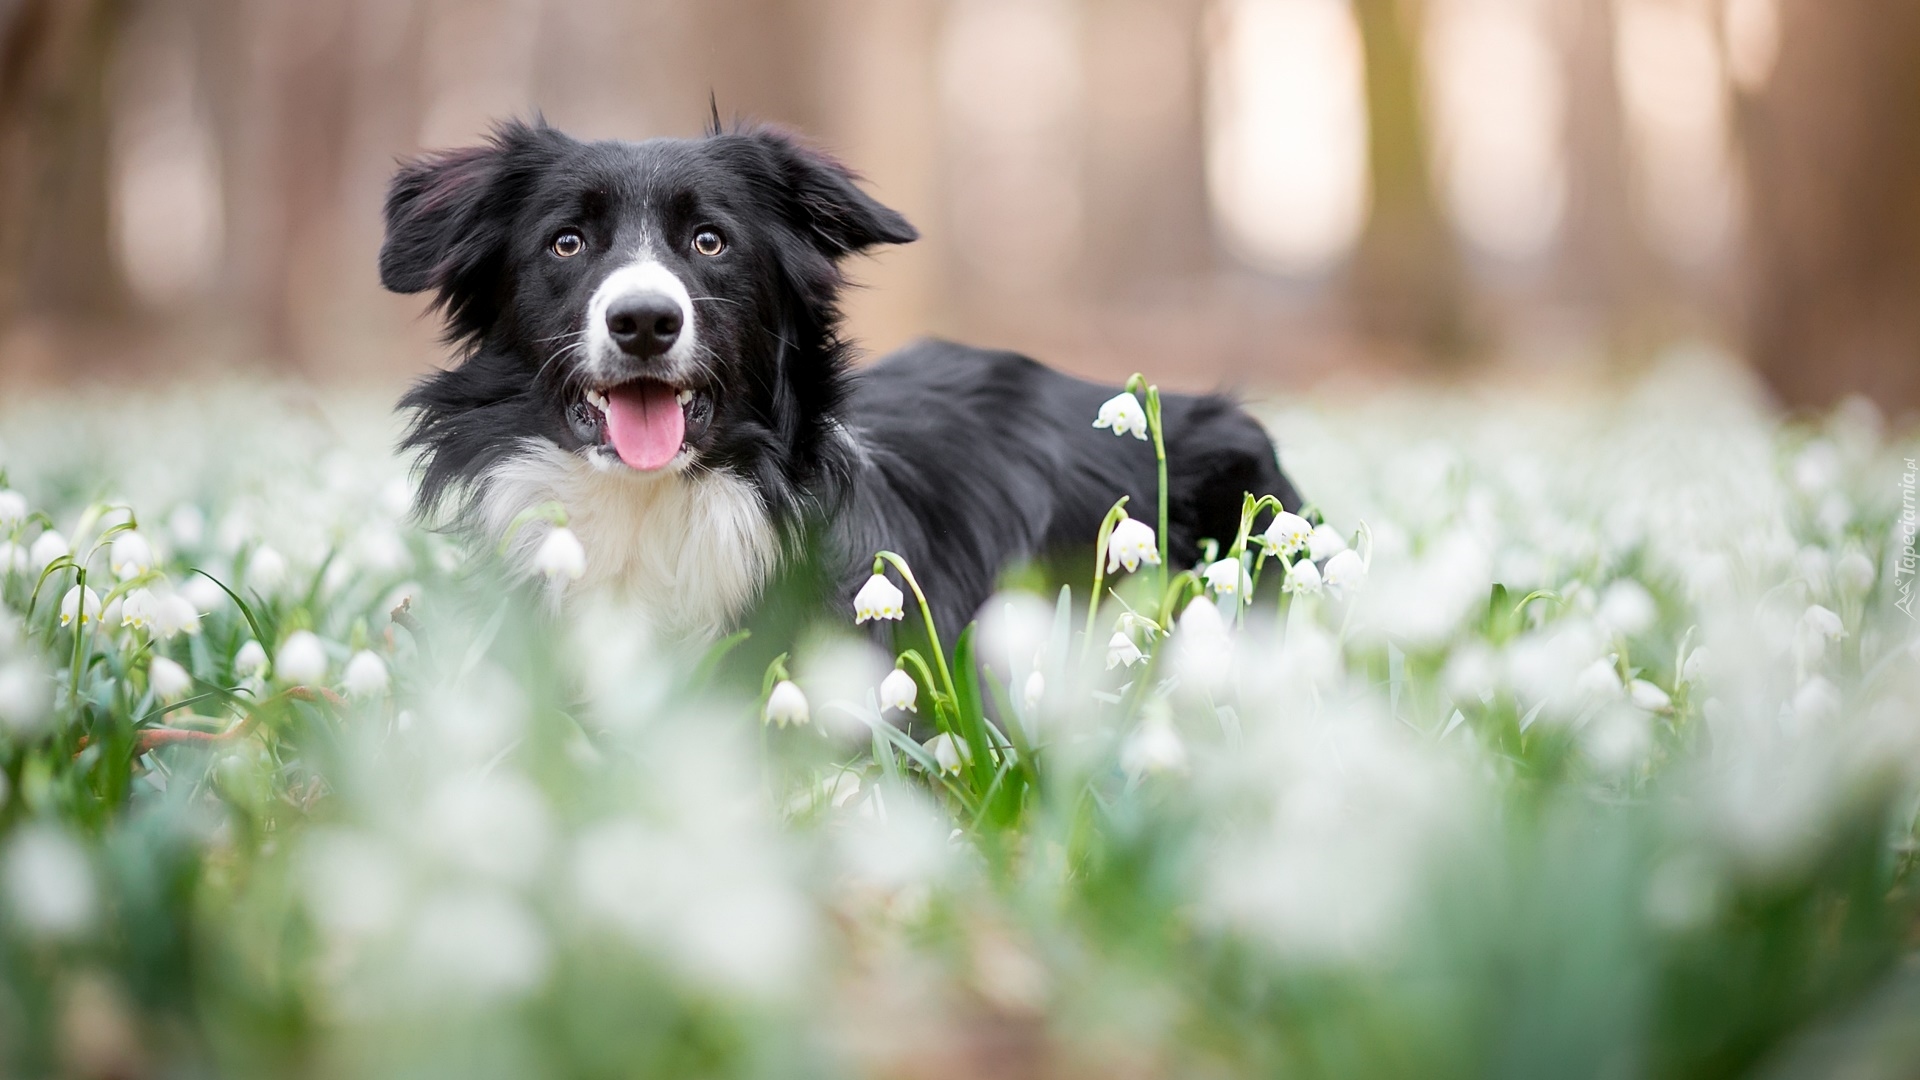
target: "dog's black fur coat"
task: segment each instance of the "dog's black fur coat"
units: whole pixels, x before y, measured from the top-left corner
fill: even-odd
[[[1117,497],[1128,494],[1133,515],[1152,522],[1157,477],[1151,444],[1091,427],[1097,408],[1118,390],[1064,376],[1022,356],[927,340],[858,370],[837,331],[840,264],[848,255],[918,237],[906,220],[862,192],[847,169],[774,130],[712,131],[702,139],[582,143],[542,124],[513,123],[486,145],[422,158],[401,168],[387,198],[381,281],[395,292],[433,291],[463,361],[422,380],[400,403],[414,415],[404,446],[420,455],[420,511],[430,515],[450,501],[469,518],[492,470],[535,439],[575,452],[589,445],[568,415],[586,388],[563,343],[580,333],[595,285],[648,237],[694,295],[702,345],[702,382],[712,419],[688,438],[693,470],[729,470],[754,486],[781,535],[796,539],[830,575],[837,601],[850,602],[878,549],[896,550],[912,565],[946,634],[970,619],[1009,563],[1063,549],[1089,549],[1104,515]],[[1201,537],[1231,538],[1244,493],[1277,495],[1290,509],[1299,504],[1262,427],[1224,397],[1165,394],[1172,559],[1190,565]],[[692,230],[712,226],[728,238],[725,256],[705,259],[688,249]],[[557,260],[547,250],[557,230],[581,231],[588,257]]]

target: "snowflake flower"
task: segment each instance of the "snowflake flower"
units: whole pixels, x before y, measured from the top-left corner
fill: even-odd
[[[875,573],[858,592],[854,598],[855,620],[856,625],[873,619],[900,620],[904,618],[904,593],[883,575]]]
[[[1348,545],[1344,537],[1329,525],[1323,524],[1314,528],[1308,538],[1308,548],[1310,556],[1315,562],[1321,562],[1340,552],[1348,550]]]
[[[1136,779],[1145,775],[1185,771],[1187,756],[1183,741],[1165,715],[1149,715],[1127,739],[1121,750],[1120,763],[1124,771]]]
[[[121,609],[120,625],[131,628],[144,629],[152,626],[159,616],[161,600],[146,588],[140,588],[127,595]]]
[[[924,743],[925,748],[934,758],[941,770],[950,773],[959,773],[964,764],[971,761],[971,749],[963,742],[955,739],[951,734],[943,732]]]
[[[1324,586],[1330,594],[1339,597],[1358,589],[1365,584],[1368,571],[1359,554],[1349,549],[1337,553],[1328,560],[1321,575]]]
[[[803,725],[808,723],[810,717],[808,701],[799,687],[790,680],[782,680],[773,687],[766,704],[765,721],[783,728],[790,724]]]
[[[164,656],[154,656],[149,665],[149,685],[156,697],[165,702],[175,701],[184,696],[192,687],[192,679],[186,669],[176,662]]]
[[[285,581],[288,567],[286,560],[276,549],[263,544],[256,548],[248,560],[246,568],[246,584],[263,595],[273,594]]]
[[[57,531],[49,529],[41,533],[31,546],[29,554],[31,566],[41,573],[54,562],[70,553],[70,547],[65,537]]]
[[[285,682],[298,685],[317,685],[324,682],[328,665],[324,647],[319,638],[310,631],[300,630],[291,634],[281,646],[274,664],[278,676]]]
[[[169,639],[183,632],[191,636],[200,633],[200,615],[194,604],[183,595],[174,594],[159,598],[151,617],[154,631],[164,639]]]
[[[913,712],[917,712],[917,685],[911,675],[903,669],[896,668],[885,677],[879,685],[878,692],[881,709]]]
[[[115,576],[123,580],[131,579],[151,569],[155,560],[151,546],[138,531],[128,530],[117,535],[112,542],[109,552],[109,566]]]
[[[351,657],[344,672],[343,684],[349,695],[363,699],[374,699],[386,694],[390,682],[388,668],[379,655],[367,650],[361,650]]]
[[[1313,531],[1312,526],[1303,518],[1298,515],[1284,511],[1277,514],[1261,537],[1261,541],[1270,555],[1285,558],[1290,558],[1305,548]]]
[[[1671,697],[1658,686],[1651,682],[1643,679],[1634,679],[1627,687],[1629,698],[1635,706],[1648,712],[1665,712],[1671,709]]]
[[[1221,597],[1243,595],[1251,591],[1251,578],[1238,558],[1223,558],[1209,565],[1202,574],[1206,585]]]
[[[1282,588],[1285,592],[1307,595],[1318,594],[1322,589],[1323,581],[1319,570],[1309,558],[1302,558],[1288,567]]]
[[[1137,439],[1144,441],[1148,438],[1146,413],[1137,397],[1131,391],[1124,391],[1102,404],[1093,424],[1094,428],[1111,429],[1116,436],[1131,434]]]
[[[0,529],[9,529],[19,524],[29,515],[29,505],[24,495],[12,489],[0,489]]]
[[[1160,561],[1155,533],[1152,527],[1135,519],[1124,517],[1114,526],[1108,541],[1106,571],[1114,574],[1122,564],[1130,572],[1137,570],[1141,564],[1158,565]]]
[[[235,674],[244,679],[264,676],[268,666],[268,657],[262,645],[256,640],[248,639],[237,651],[234,658],[233,667]]]
[[[1110,639],[1107,650],[1106,666],[1109,670],[1122,665],[1130,668],[1144,659],[1144,654],[1125,632],[1116,631]]]
[[[98,620],[101,614],[101,601],[99,595],[89,587],[74,585],[64,596],[61,602],[59,621],[62,626],[72,625],[77,620],[81,625]]]

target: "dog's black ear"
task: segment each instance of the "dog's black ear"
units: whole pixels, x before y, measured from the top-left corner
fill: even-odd
[[[794,223],[815,240],[825,254],[834,259],[882,244],[901,244],[917,240],[920,234],[901,214],[875,200],[858,186],[858,176],[833,158],[805,146],[784,132],[764,128],[746,136],[769,156]]]
[[[503,256],[517,199],[515,177],[525,175],[529,161],[546,154],[563,135],[543,125],[510,122],[499,127],[487,144],[431,154],[403,164],[391,184],[385,205],[386,235],[379,256],[381,282],[387,289],[405,294],[437,289],[436,305],[446,307],[455,334],[471,332],[472,304],[490,268],[496,268]]]

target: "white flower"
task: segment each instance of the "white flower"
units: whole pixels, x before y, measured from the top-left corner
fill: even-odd
[[[389,674],[386,664],[376,653],[362,649],[351,657],[344,672],[343,684],[349,694],[357,698],[370,699],[382,696],[387,692],[389,685]]]
[[[71,625],[77,620],[83,625],[90,621],[97,621],[101,614],[101,601],[97,593],[89,587],[75,585],[66,593],[61,602],[59,622],[63,626]]]
[[[937,764],[943,771],[957,774],[965,763],[971,761],[971,752],[967,744],[954,738],[951,734],[943,732],[929,740],[924,745],[926,750],[934,757]]]
[[[564,525],[551,528],[535,552],[532,564],[534,569],[551,581],[578,580],[584,576],[586,569],[586,553],[576,534]]]
[[[1277,514],[1261,537],[1262,541],[1270,555],[1289,558],[1306,547],[1314,529],[1304,518],[1290,512],[1283,512]]]
[[[263,544],[254,550],[247,563],[245,576],[247,585],[263,595],[272,594],[285,580],[288,568],[284,556],[270,546]]]
[[[1317,562],[1325,560],[1342,551],[1348,550],[1348,544],[1342,535],[1330,525],[1322,524],[1313,529],[1308,539],[1308,546],[1310,558]]]
[[[192,678],[181,664],[163,656],[154,656],[149,665],[149,685],[156,696],[163,701],[171,702],[185,695],[192,687]]]
[[[1627,687],[1629,698],[1635,706],[1649,712],[1665,712],[1671,708],[1671,700],[1668,694],[1652,682],[1642,679],[1634,679]]]
[[[1682,680],[1689,684],[1698,685],[1710,669],[1712,662],[1712,653],[1707,647],[1703,646],[1695,649],[1689,654],[1682,668]]]
[[[1023,710],[1028,716],[1038,711],[1045,694],[1045,678],[1039,670],[1034,670],[1028,676],[1023,687]]]
[[[137,629],[143,629],[153,625],[158,616],[161,602],[148,588],[140,588],[127,595],[121,609],[120,625]]]
[[[11,489],[0,489],[0,528],[10,528],[19,524],[29,515],[29,505],[24,495]]]
[[[191,636],[200,632],[200,615],[192,602],[183,595],[174,594],[159,599],[151,616],[154,631],[165,640],[183,632]]]
[[[24,658],[0,664],[0,727],[17,734],[30,734],[38,729],[51,704],[51,683],[46,674],[37,664]],[[4,794],[0,792],[0,803],[4,803]]]
[[[1137,570],[1140,564],[1158,565],[1160,561],[1155,534],[1152,526],[1128,517],[1123,517],[1113,528],[1108,541],[1106,571],[1114,574],[1122,564],[1130,572]]]
[[[1657,604],[1650,592],[1638,582],[1629,578],[1621,578],[1608,586],[1601,597],[1596,614],[1601,622],[1627,637],[1635,637],[1652,628],[1658,620]]]
[[[1161,628],[1153,621],[1133,611],[1123,611],[1116,620],[1116,631],[1131,636],[1137,632],[1143,635],[1144,640],[1151,641]]]
[[[1305,594],[1316,594],[1321,591],[1323,582],[1319,570],[1309,558],[1302,558],[1288,567],[1283,585],[1283,590],[1290,593]]]
[[[854,598],[855,624],[875,619],[900,620],[904,618],[904,593],[882,574],[876,573],[863,585]]]
[[[154,561],[154,556],[150,545],[138,531],[128,530],[117,535],[110,546],[109,565],[113,573],[122,580],[131,579],[151,569]]]
[[[49,529],[41,533],[31,546],[29,554],[31,566],[41,572],[58,559],[69,554],[70,550],[69,544],[63,535],[57,531]]]
[[[789,680],[782,680],[773,687],[766,704],[765,721],[783,728],[790,724],[801,725],[809,722],[809,706],[805,695],[797,685]]]
[[[234,673],[243,679],[264,676],[268,665],[268,657],[262,645],[256,640],[249,639],[237,650],[233,664]]]
[[[1166,716],[1149,715],[1128,738],[1121,749],[1120,762],[1123,770],[1134,778],[1149,774],[1185,771],[1188,758],[1183,742]]]
[[[1323,583],[1328,592],[1337,597],[1342,596],[1363,586],[1367,577],[1367,568],[1356,551],[1344,550],[1333,555],[1327,562],[1321,575]]]
[[[324,682],[328,666],[325,650],[319,638],[310,631],[300,630],[290,635],[281,645],[274,662],[276,673],[285,682],[298,685],[317,685]]]
[[[1574,686],[1576,693],[1582,698],[1592,700],[1610,700],[1619,697],[1623,689],[1613,660],[1603,658],[1594,660],[1583,669],[1575,679]]]
[[[1106,666],[1109,670],[1122,665],[1130,668],[1144,658],[1144,654],[1124,632],[1116,631],[1109,641],[1106,660]]]
[[[21,828],[14,836],[0,865],[4,866],[7,906],[17,922],[34,936],[49,938],[74,937],[92,924],[97,904],[94,876],[87,852],[64,831],[46,825],[30,824]]]
[[[0,541],[0,576],[15,574],[24,574],[29,568],[30,555],[26,547],[11,541]]]
[[[1802,624],[1808,636],[1829,641],[1842,639],[1845,635],[1844,624],[1838,615],[1826,607],[1819,605],[1812,605],[1805,612],[1802,619]]]
[[[204,540],[206,529],[206,519],[204,513],[196,506],[190,503],[184,503],[175,507],[167,519],[167,530],[178,546],[187,549],[197,549]]]
[[[911,675],[903,669],[896,668],[883,679],[878,690],[881,709],[917,712],[917,685]]]
[[[1219,596],[1244,595],[1251,591],[1251,578],[1238,558],[1223,558],[1209,565],[1203,573],[1205,584]]]
[[[1188,640],[1211,639],[1224,639],[1226,635],[1226,624],[1217,606],[1204,596],[1198,596],[1188,603],[1179,616],[1177,627],[1179,634]]]
[[[1123,391],[1101,405],[1093,427],[1111,429],[1115,435],[1131,434],[1137,439],[1144,441],[1148,438],[1146,412],[1137,397],[1131,391]]]
[[[1870,590],[1878,573],[1872,560],[1859,550],[1852,550],[1843,555],[1836,565],[1834,571],[1835,578],[1845,592],[1854,596],[1863,596]]]

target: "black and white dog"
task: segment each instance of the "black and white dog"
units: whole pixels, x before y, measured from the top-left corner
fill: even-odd
[[[541,124],[508,123],[485,145],[431,155],[402,166],[389,191],[380,266],[383,285],[402,294],[432,290],[461,361],[419,382],[400,404],[414,415],[404,446],[419,454],[420,508],[497,539],[526,508],[562,503],[588,554],[587,573],[573,588],[598,591],[640,608],[665,633],[696,637],[722,634],[749,613],[772,578],[802,553],[828,569],[836,599],[847,602],[867,576],[874,551],[891,548],[910,561],[946,633],[973,616],[1010,562],[1091,545],[1104,514],[1121,494],[1150,522],[1157,483],[1152,445],[1092,427],[1099,405],[1117,391],[1056,373],[1023,356],[927,340],[861,369],[838,334],[841,264],[849,255],[918,237],[906,219],[862,192],[849,170],[776,130],[711,131],[702,139],[587,143]],[[1190,564],[1202,537],[1231,538],[1245,491],[1299,503],[1263,428],[1224,397],[1167,395],[1163,403],[1169,465],[1171,558]],[[540,538],[537,527],[517,533],[511,550],[525,569]]]

